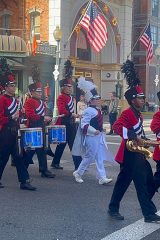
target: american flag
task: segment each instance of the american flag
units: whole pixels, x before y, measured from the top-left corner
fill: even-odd
[[[140,39],[140,41],[145,47],[147,51],[147,60],[149,63],[151,59],[152,61],[153,55],[153,45],[151,36],[150,23],[144,32]]]
[[[91,1],[88,9],[84,16],[80,22],[79,25],[84,28],[87,32],[87,38],[90,44],[95,51],[98,52],[104,47],[108,39],[107,28],[107,24],[105,19],[95,4]]]

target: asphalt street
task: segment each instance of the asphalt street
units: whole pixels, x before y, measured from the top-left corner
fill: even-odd
[[[106,170],[108,173],[108,177],[112,177],[113,181],[109,184],[105,186],[98,185],[96,177],[95,164],[91,165],[84,177],[84,183],[80,184],[76,183],[72,175],[73,171],[73,165],[68,147],[62,157],[61,165],[65,168],[62,170],[54,170],[56,177],[55,179],[45,179],[40,177],[36,155],[34,158],[34,165],[30,166],[29,171],[33,182],[31,183],[37,187],[37,192],[30,192],[19,189],[19,184],[17,180],[15,167],[11,167],[9,162],[5,170],[2,181],[6,188],[0,190],[0,240],[103,240],[112,240],[121,239],[126,240],[151,239],[158,240],[160,232],[160,225],[156,224],[150,224],[144,223],[142,215],[133,184],[129,188],[122,201],[120,211],[125,217],[124,221],[112,221],[107,214],[107,209],[113,189],[117,174],[119,170],[119,164],[106,163]],[[108,145],[111,152],[115,154],[121,140],[119,136],[114,135],[112,136],[107,136]],[[154,201],[158,209],[160,209],[160,194],[155,194]],[[147,124],[145,126],[147,135],[153,138]],[[154,172],[155,168],[155,163],[150,159]],[[51,158],[48,156],[48,165],[50,169]]]

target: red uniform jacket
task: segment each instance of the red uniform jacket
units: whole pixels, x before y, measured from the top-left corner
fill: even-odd
[[[73,97],[70,95],[64,94],[66,93],[61,93],[58,97],[57,101],[57,105],[58,111],[60,115],[64,114],[66,116],[58,118],[56,122],[57,125],[65,124],[65,123],[69,122],[70,118],[71,118],[72,114],[74,111],[74,106]]]
[[[0,96],[0,129],[1,129],[6,125],[9,123],[12,123],[12,120],[14,124],[15,124],[15,120],[14,122],[12,119],[12,115],[14,115],[18,109],[18,103],[15,97],[11,97],[11,96],[5,94],[5,95]]]
[[[153,132],[154,133],[156,134],[158,142],[159,140],[160,142],[160,111],[156,113],[155,113],[153,117],[153,119],[151,123],[150,127]],[[153,156],[153,160],[157,160],[156,161],[160,160],[160,151],[159,146],[156,146],[154,150]]]
[[[122,112],[121,116],[118,119],[114,124],[113,127],[113,129],[115,132],[116,133],[122,137],[122,141],[116,156],[115,159],[117,162],[122,163],[124,159],[124,156],[125,144],[128,139],[131,140],[136,139],[138,135],[140,137],[145,137],[144,131],[143,128],[143,118],[140,112],[130,107]]]
[[[45,106],[43,101],[35,98],[28,98],[25,103],[24,106],[25,112],[27,119],[27,127],[43,127],[44,123],[45,110]]]

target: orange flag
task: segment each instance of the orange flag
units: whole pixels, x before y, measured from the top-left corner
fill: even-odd
[[[32,46],[32,55],[35,56],[36,56],[38,45],[36,40],[36,36],[34,35]]]

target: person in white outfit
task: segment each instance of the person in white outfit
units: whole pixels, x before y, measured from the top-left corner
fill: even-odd
[[[80,96],[80,101],[78,101],[77,106],[77,114],[81,117],[84,111],[87,107],[87,104],[85,100],[85,96],[86,95],[82,94]]]
[[[95,162],[97,171],[97,177],[99,181],[99,184],[106,184],[112,181],[112,179],[111,178],[107,178],[104,163],[105,160],[112,161],[110,152],[108,150],[107,145],[105,141],[105,136],[103,132],[103,118],[102,113],[100,108],[101,106],[101,99],[99,95],[97,93],[95,89],[92,92],[93,96],[90,96],[89,104],[91,104],[89,106],[83,113],[80,125],[82,133],[84,136],[84,144],[83,142],[85,149],[84,154],[82,157],[82,161],[77,170],[73,172],[73,176],[75,177],[76,182],[80,183],[84,183],[82,177],[84,173],[89,166],[92,162]]]

